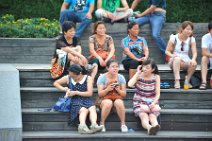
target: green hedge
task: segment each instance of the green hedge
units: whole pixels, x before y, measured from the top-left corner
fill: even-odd
[[[50,19],[58,19],[60,9],[61,5],[63,2],[63,0],[33,0],[35,1],[29,0],[1,0],[0,3],[0,16],[7,14],[11,14],[15,16],[16,19],[23,18],[31,18],[42,17]],[[181,22],[185,20],[190,20],[194,22],[207,22],[212,21],[212,15],[211,17],[212,7],[212,0],[167,0],[167,22]],[[144,5],[146,5],[146,0],[142,0],[137,8],[137,10],[141,11],[145,9]],[[131,4],[133,0],[128,0],[131,6]]]

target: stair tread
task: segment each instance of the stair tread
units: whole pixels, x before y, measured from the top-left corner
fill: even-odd
[[[194,89],[190,89],[186,90],[182,89],[177,89],[171,88],[169,89],[161,89],[161,92],[170,92],[170,94],[173,92],[178,92],[191,93],[191,92],[193,93],[200,94],[201,91],[201,94],[210,93],[212,93],[212,89],[208,89],[203,91],[204,90]],[[21,87],[21,91],[27,91],[42,92],[60,92],[60,90],[59,90],[54,87]],[[129,92],[133,92],[136,90],[134,89],[128,89],[127,87],[127,91]],[[97,92],[97,88],[92,89],[95,91],[93,92]]]
[[[147,135],[146,131],[137,131],[130,133],[122,133],[119,131],[108,131],[105,133],[100,133],[89,135],[84,134],[80,134],[76,131],[24,131],[23,134],[23,139],[32,138],[95,138],[105,138],[103,137],[112,138],[120,138],[120,137],[133,139],[134,138],[139,138],[137,137],[144,138],[183,138],[181,139],[190,138],[212,138],[212,132],[191,131],[161,131],[155,136],[151,136]]]
[[[22,63],[18,63],[16,64],[11,64],[13,65],[19,70],[26,71],[26,70],[30,71],[31,69],[31,71],[36,70],[49,70],[50,68],[50,64],[32,64]],[[169,66],[168,64],[158,64],[158,67],[159,71],[172,71]],[[196,71],[197,71],[201,70],[201,66],[199,65],[197,65]],[[124,70],[122,63],[121,65],[120,63],[120,70]]]
[[[212,115],[212,109],[161,109],[161,114],[185,114],[200,115],[198,114],[203,115]],[[47,112],[41,110],[45,109],[49,109],[47,108],[22,108],[22,113],[25,114],[30,114],[32,113],[37,114],[35,113],[40,114],[65,114],[60,112],[55,111]],[[126,113],[132,113],[133,115],[133,110],[129,108],[126,108]]]

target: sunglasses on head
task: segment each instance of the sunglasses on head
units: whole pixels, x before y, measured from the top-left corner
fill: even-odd
[[[181,51],[184,51],[184,42],[182,42],[181,45]]]

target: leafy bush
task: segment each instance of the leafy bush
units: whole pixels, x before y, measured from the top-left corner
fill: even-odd
[[[13,20],[15,19],[13,15],[11,15],[7,14],[7,15],[1,17],[0,20],[0,37],[10,37],[29,38],[49,38],[57,36],[59,32],[59,23],[57,20],[53,20],[51,21],[45,18],[39,18],[25,19]]]
[[[16,18],[27,18],[44,17],[50,19],[58,19],[61,5],[62,5],[63,1],[64,0],[36,0],[32,1],[26,0],[1,0],[0,3],[0,15],[10,14],[15,15]],[[190,20],[193,22],[208,22],[212,20],[211,12],[212,10],[212,0],[167,0],[167,22],[181,22],[185,20]],[[139,4],[136,9],[142,11],[146,9],[147,1],[148,0],[142,0]],[[130,6],[133,0],[127,0]],[[94,1],[97,2],[97,0]]]

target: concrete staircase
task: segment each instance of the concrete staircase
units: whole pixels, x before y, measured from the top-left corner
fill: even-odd
[[[30,39],[21,39],[17,42],[10,45],[7,43],[11,43],[13,39],[8,39],[6,40],[0,39],[0,63],[12,63],[18,69],[20,74],[21,96],[22,115],[23,127],[23,141],[84,141],[82,140],[91,141],[97,140],[112,141],[126,141],[130,140],[137,141],[212,141],[212,89],[201,91],[197,89],[184,90],[182,89],[179,90],[173,89],[173,82],[174,80],[172,72],[169,67],[165,65],[157,49],[153,43],[148,26],[144,26],[141,31],[149,41],[147,41],[151,50],[150,55],[156,60],[159,65],[159,69],[162,81],[170,82],[172,88],[168,89],[161,89],[161,95],[160,106],[163,107],[159,121],[161,122],[161,131],[155,136],[151,136],[147,135],[146,131],[141,127],[139,119],[134,116],[132,109],[132,99],[134,90],[130,89],[127,89],[127,95],[124,99],[126,110],[126,124],[131,129],[129,133],[121,133],[120,130],[119,120],[116,114],[112,113],[107,120],[106,123],[107,132],[89,135],[82,135],[78,133],[76,128],[67,126],[68,114],[51,111],[45,111],[52,107],[60,96],[64,95],[64,93],[59,91],[52,86],[53,81],[50,76],[49,71],[49,63],[54,49],[55,39],[38,39],[40,40]],[[108,27],[108,32],[114,39],[117,49],[116,53],[120,61],[121,59],[121,54],[120,39],[126,36],[126,24],[115,24],[112,26]],[[197,35],[198,54],[200,54],[200,38],[207,30],[207,24],[195,24]],[[166,29],[162,33],[167,41],[170,33],[177,31],[178,24],[166,24]],[[84,54],[88,55],[87,38],[91,32],[91,27],[89,27],[84,36],[82,43],[84,51]],[[124,75],[128,79],[127,72],[121,67],[120,73]],[[94,101],[97,96],[97,89],[94,87]],[[198,66],[196,73],[200,75],[200,67]],[[99,109],[98,111],[98,122],[100,118]],[[32,40],[34,43],[28,43]],[[184,75],[186,74],[182,73],[182,79]]]
[[[52,140],[56,141],[77,140],[97,140],[101,139],[106,140],[137,140],[160,141],[164,140],[171,141],[191,141],[212,140],[212,90],[201,91],[197,89],[184,90],[182,89],[178,90],[174,89],[161,89],[161,98],[160,103],[162,110],[160,118],[161,126],[161,130],[157,136],[148,136],[147,134],[140,125],[139,119],[134,116],[132,109],[132,99],[134,90],[130,89],[127,90],[127,95],[124,100],[127,109],[126,114],[126,119],[128,127],[134,130],[134,132],[125,133],[121,133],[119,127],[119,120],[116,114],[111,114],[107,120],[106,125],[108,132],[89,135],[81,135],[77,133],[77,129],[74,127],[67,126],[68,114],[66,113],[44,111],[48,108],[51,108],[55,102],[63,93],[52,87],[52,81],[48,73],[48,65],[36,66],[36,72],[32,65],[20,64],[16,66],[20,70],[22,111],[23,127],[23,141],[48,141]],[[167,80],[166,74],[171,73],[171,72],[166,65],[160,65],[159,70],[160,70],[163,82]],[[94,92],[94,100],[97,95],[97,90],[95,87]],[[120,72],[125,75],[125,70]],[[100,115],[98,111],[98,122]],[[167,67],[166,71],[161,71]],[[42,85],[48,83],[48,85]]]

